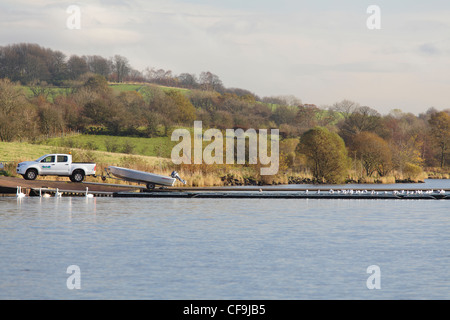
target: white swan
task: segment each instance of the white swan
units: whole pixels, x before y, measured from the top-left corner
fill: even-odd
[[[17,187],[17,189],[16,194],[17,198],[22,198],[26,196],[23,192],[22,193],[21,187]]]
[[[88,187],[86,187],[86,198],[92,198],[95,196],[93,194],[89,194],[88,191]]]
[[[50,196],[50,194],[46,193],[42,194],[42,190],[40,187],[39,192],[39,194],[41,198],[44,197],[45,198],[49,198]]]

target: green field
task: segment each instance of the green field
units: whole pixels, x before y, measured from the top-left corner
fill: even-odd
[[[178,142],[171,141],[169,137],[158,137],[152,138],[130,137],[112,136],[100,135],[91,135],[81,134],[68,137],[48,139],[40,142],[40,146],[84,149],[94,151],[100,151],[116,153],[132,154],[166,158],[170,158],[172,149]]]
[[[71,88],[57,87],[49,87],[47,93],[47,99],[52,103],[54,98],[60,95],[67,95],[72,90]],[[20,86],[20,87],[23,91],[23,93],[27,98],[31,98],[35,95],[29,86]]]
[[[191,91],[188,89],[172,87],[168,87],[159,85],[144,83],[139,84],[139,83],[134,84],[124,83],[110,83],[109,86],[114,92],[118,94],[122,92],[126,92],[133,91],[139,92],[143,88],[147,86],[154,86],[159,88],[164,91],[175,90],[179,91],[183,93],[188,93]],[[48,87],[48,99],[52,102],[53,98],[59,95],[66,95],[72,90],[71,88],[57,87]],[[21,86],[26,97],[30,98],[33,97],[33,92],[29,86]]]
[[[154,86],[159,88],[165,91],[175,90],[179,91],[183,93],[188,93],[191,91],[188,89],[164,86],[152,84],[137,84],[117,83],[110,83],[109,86],[111,88],[116,92],[118,93],[123,92],[134,91],[138,92],[143,88],[147,86]]]
[[[136,91],[138,92],[141,88],[145,86],[145,84],[110,84],[109,87],[113,89],[115,92],[119,93],[121,92]]]

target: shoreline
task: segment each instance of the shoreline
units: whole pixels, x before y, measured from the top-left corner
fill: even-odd
[[[425,185],[425,181],[418,183],[372,184],[363,183],[357,184],[293,184],[285,185],[281,184],[273,185],[245,185],[201,186],[181,186],[175,185],[171,187],[158,187],[152,191],[148,190],[144,187],[136,184],[118,184],[91,182],[86,181],[81,183],[76,183],[68,181],[44,180],[26,180],[16,177],[8,177],[0,176],[0,195],[15,195],[21,188],[25,194],[32,196],[39,196],[41,192],[45,193],[56,194],[58,190],[66,195],[82,196],[87,194],[88,192],[97,196],[113,196],[113,194],[145,193],[190,192],[231,192],[235,191],[254,192],[260,192],[267,191],[280,193],[285,192],[291,193],[295,192],[332,194],[335,197],[340,194],[371,194],[372,196],[376,193],[383,191],[387,191],[392,192],[397,189],[399,194],[413,194],[420,195],[441,190],[441,191],[450,192],[450,188],[446,186],[442,187]],[[407,186],[407,185],[423,185],[423,189],[417,186]],[[429,179],[432,180],[439,180],[448,181],[448,179]]]

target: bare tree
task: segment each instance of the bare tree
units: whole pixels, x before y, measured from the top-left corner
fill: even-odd
[[[381,116],[377,111],[369,107],[359,107],[354,110],[352,105],[351,109],[354,112],[345,115],[343,120],[340,125],[340,134],[344,139],[345,142],[348,143],[352,136],[356,134],[360,133],[364,131],[374,132],[378,129],[380,124]]]
[[[209,72],[202,72],[200,75],[199,79],[200,85],[203,90],[210,91],[216,91],[220,93],[224,92],[224,87],[222,82],[218,76],[208,71]]]
[[[101,76],[107,77],[110,75],[111,69],[107,59],[97,55],[93,55],[95,56],[90,56],[84,57],[87,63],[89,71],[93,73],[103,75]]]
[[[69,59],[67,63],[68,74],[69,74],[70,79],[74,80],[78,78],[81,75],[89,71],[88,65],[85,59],[76,55],[72,55]]]
[[[198,83],[197,77],[193,74],[185,73],[183,73],[178,76],[178,80],[181,86],[191,89],[193,89],[198,88],[199,84]]]
[[[117,78],[117,82],[123,82],[124,79],[128,74],[130,70],[130,66],[129,62],[127,58],[119,55],[115,55],[111,61],[112,61],[112,66],[113,70],[115,73]]]
[[[65,59],[66,61],[66,55],[63,53],[59,51],[54,51],[50,53],[50,55],[51,59],[49,64],[48,69],[51,75],[51,83],[59,85],[63,80],[67,79],[68,75],[67,65]]]
[[[339,112],[343,115],[345,119],[349,118],[352,114],[360,108],[359,104],[355,102],[350,100],[345,99],[341,101],[334,104],[333,105],[330,109],[330,110],[334,111]]]

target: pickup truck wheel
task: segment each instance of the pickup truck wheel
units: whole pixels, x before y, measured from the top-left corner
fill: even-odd
[[[35,169],[28,169],[25,174],[24,177],[27,180],[35,180],[37,178],[38,174],[37,170]]]
[[[85,175],[83,171],[81,170],[76,170],[69,179],[73,182],[82,182],[84,179]]]

